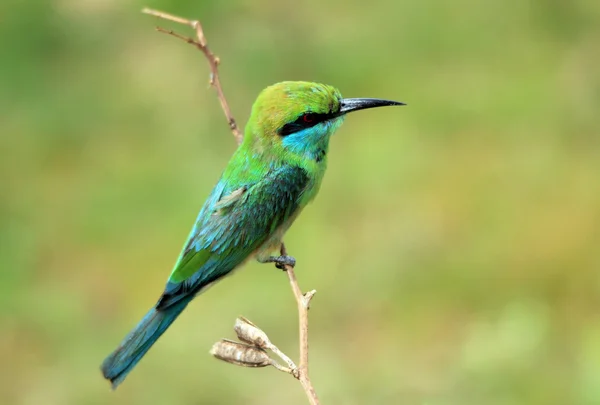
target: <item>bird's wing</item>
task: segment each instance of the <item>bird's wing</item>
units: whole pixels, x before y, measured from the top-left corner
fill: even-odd
[[[273,232],[297,210],[302,194],[310,181],[305,169],[294,166],[285,166],[270,172],[255,184],[245,185],[228,192],[227,187],[222,185],[223,180],[218,184],[203,208],[169,279],[165,291],[158,304],[158,309],[170,306],[191,294],[195,294],[205,287],[226,275],[262,245]]]

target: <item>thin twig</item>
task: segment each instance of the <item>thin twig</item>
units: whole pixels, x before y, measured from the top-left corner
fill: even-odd
[[[294,377],[298,378],[298,368],[292,360],[276,346],[272,345],[269,349],[284,361],[285,361],[289,368],[289,373],[293,375]]]
[[[186,42],[190,44],[199,45],[201,45],[193,39],[194,38],[184,36],[175,32],[172,30],[168,30],[164,28],[156,26],[156,30],[159,32],[167,34],[173,36]]]
[[[189,26],[195,30],[197,40],[179,34],[161,27],[156,27],[157,31],[173,36],[185,42],[193,45],[203,52],[209,64],[211,72],[210,85],[215,88],[218,98],[231,130],[238,144],[242,142],[243,136],[236,123],[223,92],[218,73],[219,58],[213,54],[208,45],[200,22],[187,19],[156,10],[145,8],[141,12],[163,19]],[[311,300],[316,292],[316,289],[303,294],[299,286],[292,266],[286,265],[285,269],[288,276],[293,293],[297,302],[299,321],[300,359],[299,366],[295,369],[280,367],[275,367],[280,370],[289,373],[299,380],[306,393],[311,405],[319,405],[320,403],[309,376],[308,369],[308,311]],[[288,357],[277,349],[276,353],[291,367],[293,363]],[[282,242],[281,249],[281,256],[288,255],[285,246]]]
[[[215,89],[223,111],[224,111],[229,127],[239,145],[243,139],[243,134],[239,129],[228,104],[223,92],[219,76],[218,67],[220,60],[209,48],[201,25],[199,21],[190,20],[176,16],[160,11],[147,8],[143,8],[142,12],[159,18],[171,21],[188,26],[194,29],[197,37],[197,41],[161,27],[156,27],[157,31],[173,36],[195,46],[198,49],[202,51],[208,61],[211,73],[209,83]]]
[[[298,378],[306,393],[311,405],[319,405],[318,397],[310,379],[308,369],[309,362],[308,329],[308,312],[311,300],[316,292],[316,290],[312,290],[303,295],[299,285],[293,267],[286,264],[285,269],[289,279],[292,290],[296,299],[299,318],[300,362],[299,360],[298,372],[293,375]],[[281,256],[287,256],[287,251],[284,244],[282,243],[280,251]]]

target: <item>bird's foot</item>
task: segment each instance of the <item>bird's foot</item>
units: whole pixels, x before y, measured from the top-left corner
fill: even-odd
[[[278,269],[285,270],[285,266],[289,266],[293,268],[294,267],[296,263],[296,259],[291,256],[283,255],[281,256],[271,256],[264,262],[267,263],[275,263],[275,265]]]

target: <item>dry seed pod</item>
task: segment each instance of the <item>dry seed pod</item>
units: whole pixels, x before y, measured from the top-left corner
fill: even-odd
[[[265,351],[255,346],[240,343],[225,339],[222,340],[214,344],[210,351],[213,356],[219,359],[229,363],[246,367],[265,367],[273,364],[273,362]]]
[[[244,317],[240,317],[235,320],[234,329],[239,339],[245,342],[264,349],[268,349],[272,347],[272,345],[266,333],[263,331],[250,321]]]

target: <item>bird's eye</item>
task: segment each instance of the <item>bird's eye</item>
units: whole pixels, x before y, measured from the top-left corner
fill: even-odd
[[[301,131],[301,130],[313,127],[321,122],[325,121],[329,116],[326,114],[320,114],[312,112],[308,112],[301,115],[296,118],[295,121],[287,123],[277,131],[280,136],[285,136]]]
[[[307,113],[302,116],[302,120],[306,123],[310,123],[314,122],[315,118],[314,114],[310,113]]]

